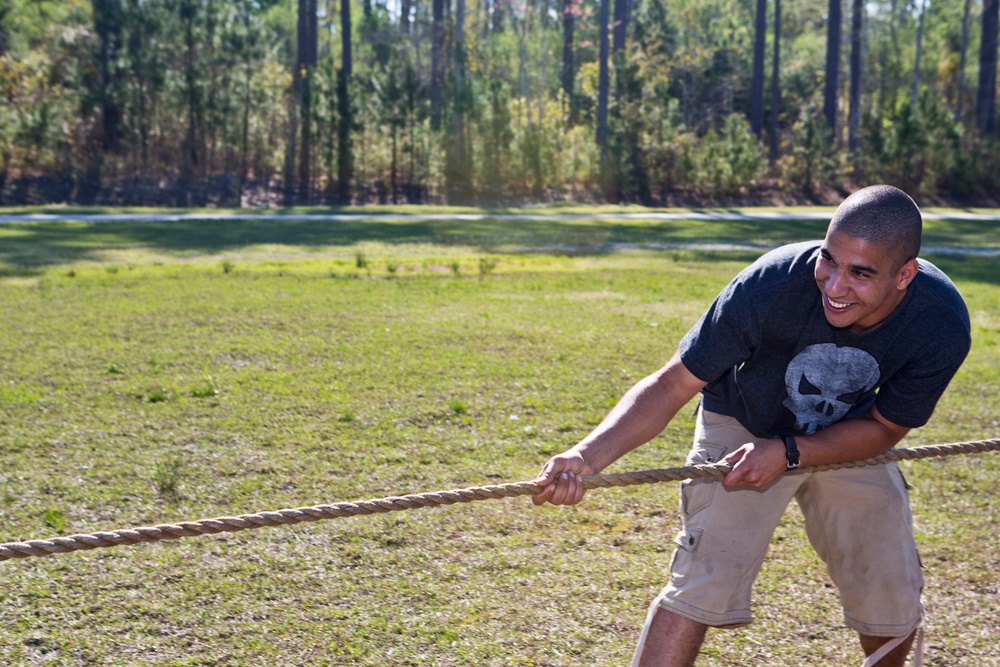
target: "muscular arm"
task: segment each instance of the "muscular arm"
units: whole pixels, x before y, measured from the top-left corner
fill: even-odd
[[[866,459],[883,453],[895,446],[910,430],[889,421],[873,406],[864,416],[834,424],[812,435],[795,437],[800,451],[800,466],[805,467],[846,462]],[[784,472],[787,466],[783,443],[779,440],[762,440],[744,445],[724,459],[735,464],[733,470],[723,479],[727,487],[741,487],[766,488]]]
[[[679,410],[707,384],[695,376],[681,362],[679,354],[675,353],[665,366],[637,383],[626,393],[603,421],[585,438],[569,450],[550,459],[534,482],[547,488],[533,498],[533,503],[574,504],[581,499],[584,491],[579,476],[598,473],[625,454],[652,439],[663,430]]]

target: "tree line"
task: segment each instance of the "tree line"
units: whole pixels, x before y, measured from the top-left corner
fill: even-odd
[[[192,204],[414,202],[487,203],[573,199],[665,203],[677,192],[713,198],[739,197],[765,187],[805,195],[877,181],[893,182],[910,191],[958,196],[1000,191],[1000,154],[996,123],[998,0],[0,0],[0,202],[55,201]]]

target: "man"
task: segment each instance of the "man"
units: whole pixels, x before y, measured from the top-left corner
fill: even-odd
[[[693,666],[708,627],[737,627],[751,623],[750,592],[773,531],[792,497],[805,515],[808,537],[839,589],[846,623],[858,632],[868,665],[903,666],[922,618],[922,578],[903,478],[896,464],[815,472],[800,468],[869,458],[892,448],[912,429],[923,425],[971,346],[967,307],[952,282],[932,264],[918,259],[922,222],[918,206],[902,190],[882,185],[863,189],[848,197],[835,212],[823,241],[787,245],[764,255],[731,282],[687,335],[666,365],[631,388],[599,426],[574,447],[548,460],[535,481],[546,488],[533,499],[535,503],[574,504],[584,497],[581,476],[595,474],[662,431],[678,411],[700,391],[701,403],[689,465],[724,460],[734,467],[722,480],[688,480],[680,488],[683,520],[667,586],[653,602],[635,656],[634,665],[665,667]]]

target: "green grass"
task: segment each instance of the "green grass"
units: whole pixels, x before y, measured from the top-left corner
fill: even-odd
[[[745,252],[611,250],[602,238],[643,240],[614,225],[553,225],[539,242],[532,226],[512,227],[525,253],[505,251],[507,226],[366,225],[360,221],[341,235],[323,227],[270,224],[0,225],[0,541],[4,542],[532,478],[545,459],[585,435],[631,384],[661,364],[720,287],[754,254]],[[629,658],[648,603],[662,585],[679,519],[674,484],[592,492],[577,508],[535,508],[524,497],[0,563],[0,665],[623,665]],[[905,463],[926,574],[930,665],[998,665],[1000,514],[996,497],[997,454]],[[841,621],[837,599],[793,509],[780,527],[757,588],[755,626],[709,636],[701,665],[860,664],[860,653]],[[991,257],[935,257],[960,285],[972,312],[974,348],[928,426],[910,435],[909,445],[996,437],[1000,429],[1000,277]],[[661,436],[615,465],[614,471],[681,465],[691,435],[690,410]],[[998,244],[994,229],[935,230],[948,245]],[[653,232],[651,239],[704,237],[704,222]],[[546,252],[552,238],[575,244],[574,235],[590,239],[586,252]],[[762,226],[759,237],[776,241],[794,238],[794,230]]]

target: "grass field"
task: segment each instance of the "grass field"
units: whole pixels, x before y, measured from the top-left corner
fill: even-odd
[[[660,365],[720,288],[757,251],[649,250],[682,241],[772,244],[822,235],[823,223],[478,222],[346,223],[25,224],[0,226],[0,540],[12,541],[533,478],[542,462],[586,434],[631,384]],[[675,484],[594,491],[576,508],[536,508],[522,498],[0,563],[0,664],[209,666],[332,665],[627,665],[648,603],[663,584],[679,519]],[[984,454],[905,464],[927,581],[928,666],[1000,665],[1000,506],[995,489],[1000,457]],[[860,664],[854,635],[843,627],[835,591],[808,544],[796,509],[783,521],[756,589],[754,626],[710,635],[700,666]],[[908,446],[996,437],[1000,431],[1000,277],[995,257],[930,256],[956,280],[972,311],[974,347],[928,426],[910,435]],[[681,465],[693,426],[687,410],[663,435],[616,464],[609,472]],[[996,223],[928,223],[928,245],[1000,247]]]

